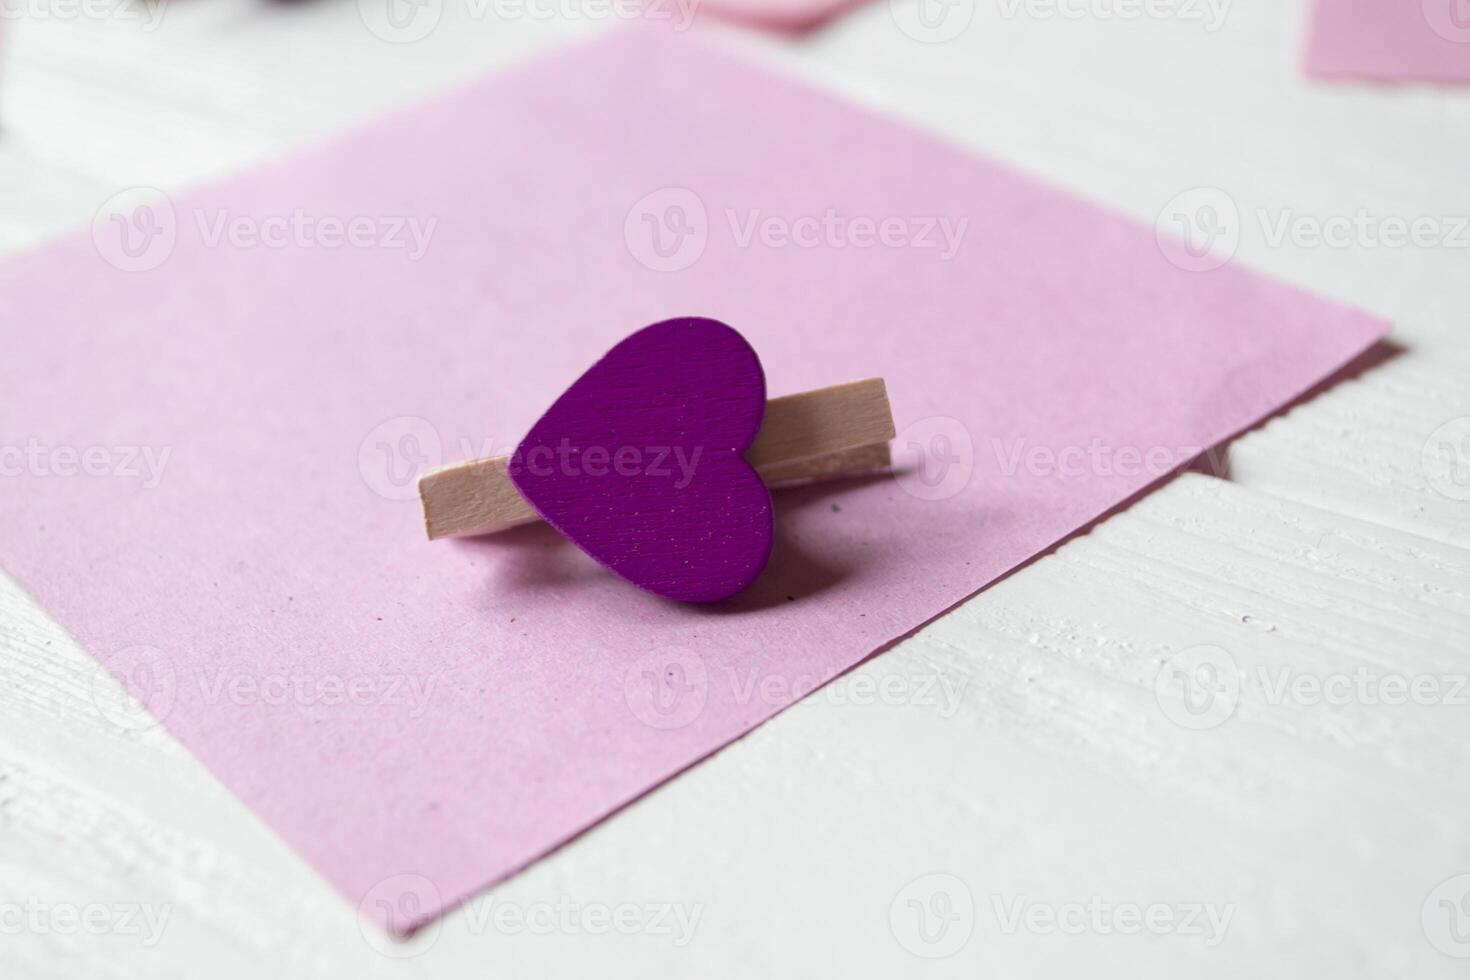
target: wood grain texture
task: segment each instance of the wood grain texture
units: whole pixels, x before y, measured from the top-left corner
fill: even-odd
[[[767,484],[795,483],[865,474],[887,467],[889,460],[888,441],[896,433],[883,379],[871,378],[769,399],[759,435],[744,456]],[[464,461],[425,474],[418,483],[428,539],[488,533],[541,520],[539,513],[522,497],[507,473],[510,456]]]
[[[828,480],[843,479],[877,474],[888,470],[892,460],[890,442],[877,443],[791,461],[770,463],[758,468],[763,480],[774,488]]]
[[[895,429],[885,384],[881,378],[868,378],[831,386],[813,391],[769,399],[760,433],[746,454],[747,461],[759,471],[817,457],[828,456],[841,451],[886,443],[894,437]]]
[[[391,958],[358,929],[354,911],[166,735],[119,726],[115,684],[7,581],[0,588],[0,903],[120,903],[173,909],[161,941],[26,929],[0,939],[0,975],[22,978],[346,978],[894,976],[1054,978],[1463,977],[1463,964],[1430,945],[1420,915],[1433,888],[1470,869],[1463,707],[1271,701],[1259,678],[1368,669],[1429,678],[1465,670],[1470,504],[1438,491],[1423,466],[1422,449],[1443,424],[1470,414],[1464,249],[1327,248],[1269,241],[1255,215],[1465,215],[1464,161],[1470,154],[1470,98],[1461,90],[1320,84],[1297,72],[1305,0],[1237,0],[1219,30],[1186,18],[1004,17],[1000,5],[975,4],[970,25],[947,44],[922,44],[901,33],[887,3],[873,3],[795,46],[741,38],[754,54],[1151,222],[1172,196],[1206,185],[1226,189],[1242,213],[1239,260],[1393,318],[1405,353],[1233,443],[1230,482],[1186,476],[984,592],[453,915]],[[106,197],[132,183],[176,187],[250,162],[597,26],[588,21],[476,18],[447,3],[439,27],[417,44],[390,45],[368,32],[354,3],[263,7],[241,0],[173,3],[154,32],[120,19],[31,18],[0,24],[0,243],[14,250],[87,222]],[[1234,904],[1226,940],[1208,948],[1201,937],[1004,931],[993,903],[1086,901],[1094,895],[1112,902]],[[1164,713],[1152,687],[1169,657],[1204,643],[1227,651],[1243,679],[1234,713],[1215,729],[1183,729]],[[908,883],[941,872],[966,882],[977,912],[968,944],[949,959],[920,959],[894,937],[889,915]],[[496,927],[493,910],[661,904],[703,910],[690,943],[659,933]]]
[[[421,477],[418,484],[428,539],[435,540],[447,537],[491,533],[511,527],[541,521],[540,515],[521,495],[507,473],[510,456],[501,456],[466,461],[438,469]]]
[[[712,976],[795,975],[822,967],[874,977],[912,970],[912,955],[888,931],[889,906],[912,879],[939,872],[965,880],[976,901],[976,936],[948,971],[1062,975],[1190,974],[1227,978],[1270,956],[1284,975],[1455,976],[1456,965],[1424,944],[1416,912],[1428,891],[1460,866],[1470,788],[1443,775],[1463,764],[1469,735],[1465,711],[1271,701],[1276,671],[1316,677],[1365,669],[1427,674],[1465,669],[1458,648],[1470,620],[1463,589],[1470,556],[1460,549],[1191,474],[1187,475],[840,680],[466,908],[406,948],[425,952],[407,963],[389,962],[360,934],[352,911],[164,735],[121,731],[89,707],[88,690],[112,682],[38,615],[23,625],[32,642],[10,645],[10,697],[2,728],[9,795],[3,862],[52,900],[115,893],[174,909],[174,919],[151,957],[179,963],[210,962],[208,940],[238,950],[222,975],[243,977],[280,959],[302,975],[478,977],[487,961],[512,975],[683,971]],[[1202,939],[1003,933],[992,903],[1060,903],[1096,894],[1116,903],[1196,902],[1235,908],[1225,942],[1208,948]],[[571,928],[540,935],[492,923],[495,907],[537,908],[562,903],[700,908],[694,940],[677,948],[669,935],[592,936]],[[1172,656],[1204,643],[1229,652],[1243,680],[1234,713],[1213,729],[1179,726],[1158,699],[1155,680]],[[45,937],[24,936],[2,954],[48,971]],[[805,915],[769,893],[773,879],[820,898]],[[132,976],[97,944],[84,955],[100,976]],[[74,857],[48,862],[31,853],[58,839]],[[868,800],[857,812],[833,812],[840,800]],[[56,718],[57,705],[77,705],[70,720]],[[24,607],[7,598],[7,622]]]

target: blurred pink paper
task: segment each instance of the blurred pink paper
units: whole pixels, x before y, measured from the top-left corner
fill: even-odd
[[[1470,81],[1470,0],[1316,0],[1305,63],[1309,73],[1326,76],[1353,76],[1385,80]]]
[[[642,27],[615,34],[390,117],[296,158],[144,208],[104,209],[91,232],[0,266],[0,312],[9,346],[0,366],[0,446],[13,447],[1,485],[0,562],[83,646],[109,666],[220,779],[376,922],[401,932],[502,879],[1146,487],[1199,451],[1258,421],[1370,345],[1385,323],[1233,266],[1191,273],[1166,259],[1153,230],[685,37]],[[680,313],[716,316],[744,331],[762,355],[773,395],[874,375],[886,377],[898,423],[901,475],[778,493],[776,554],[754,589],[713,609],[668,604],[615,579],[543,525],[467,542],[426,542],[411,477],[423,466],[508,449],[573,378],[631,329]]]
[[[765,28],[796,33],[816,28],[865,0],[695,0],[700,11],[707,11],[725,19],[742,22]],[[652,0],[653,4],[674,2],[674,0]]]

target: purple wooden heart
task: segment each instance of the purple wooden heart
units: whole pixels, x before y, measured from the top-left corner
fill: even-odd
[[[748,587],[768,561],[773,539],[773,511],[768,489],[743,457],[760,427],[766,399],[764,374],[755,351],[736,330],[716,320],[688,316],[648,325],[620,342],[561,395],[519,444],[508,469],[512,481],[543,518],[603,565],[639,587],[673,600],[710,603]]]

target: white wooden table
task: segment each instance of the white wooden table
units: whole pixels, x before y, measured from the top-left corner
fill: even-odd
[[[1470,971],[1470,853],[1470,420],[1470,240],[1454,238],[1454,218],[1470,215],[1470,90],[1314,84],[1298,72],[1306,0],[1236,0],[1218,28],[1183,16],[1120,20],[1109,2],[1069,5],[1079,16],[1040,17],[1044,5],[958,0],[949,15],[973,19],[946,44],[915,41],[912,14],[882,0],[799,42],[728,32],[797,72],[1151,222],[1180,194],[1212,186],[1229,194],[1242,262],[1393,318],[1400,353],[1234,443],[1229,480],[1188,474],[982,594],[407,943],[390,945],[165,734],[120,730],[97,706],[117,694],[110,679],[7,581],[0,590],[0,975],[10,978],[861,976],[1054,977],[1453,977]],[[5,0],[26,16],[0,27],[0,251],[13,252],[84,224],[118,188],[141,184],[173,189],[274,156],[337,128],[608,25],[584,1],[549,19],[443,0],[436,29],[414,44],[389,44],[367,29],[355,0],[172,0],[156,14],[102,0]],[[1434,246],[1374,247],[1360,232],[1338,247],[1275,231],[1357,216],[1436,219],[1448,239]],[[1220,666],[1217,687],[1185,705],[1171,658],[1187,650]],[[596,928],[622,909],[627,929]]]

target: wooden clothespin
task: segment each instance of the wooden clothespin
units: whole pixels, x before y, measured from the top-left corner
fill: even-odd
[[[848,477],[888,469],[891,460],[889,443],[896,433],[883,379],[869,378],[768,400],[759,434],[744,457],[769,487]],[[512,457],[505,455],[458,462],[423,475],[418,484],[429,539],[490,533],[543,519],[533,506],[525,500],[506,472]]]
[[[715,601],[740,591],[756,577],[770,556],[774,516],[767,487],[848,476],[888,468],[894,425],[883,381],[875,377],[766,401],[764,375],[755,351],[735,329],[711,319],[691,317],[659,322],[630,335],[590,368],[548,409],[512,455],[461,462],[422,476],[419,487],[429,539],[487,533],[544,519],[617,574],[660,596],[690,602]],[[670,453],[678,456],[678,471],[669,466]]]

